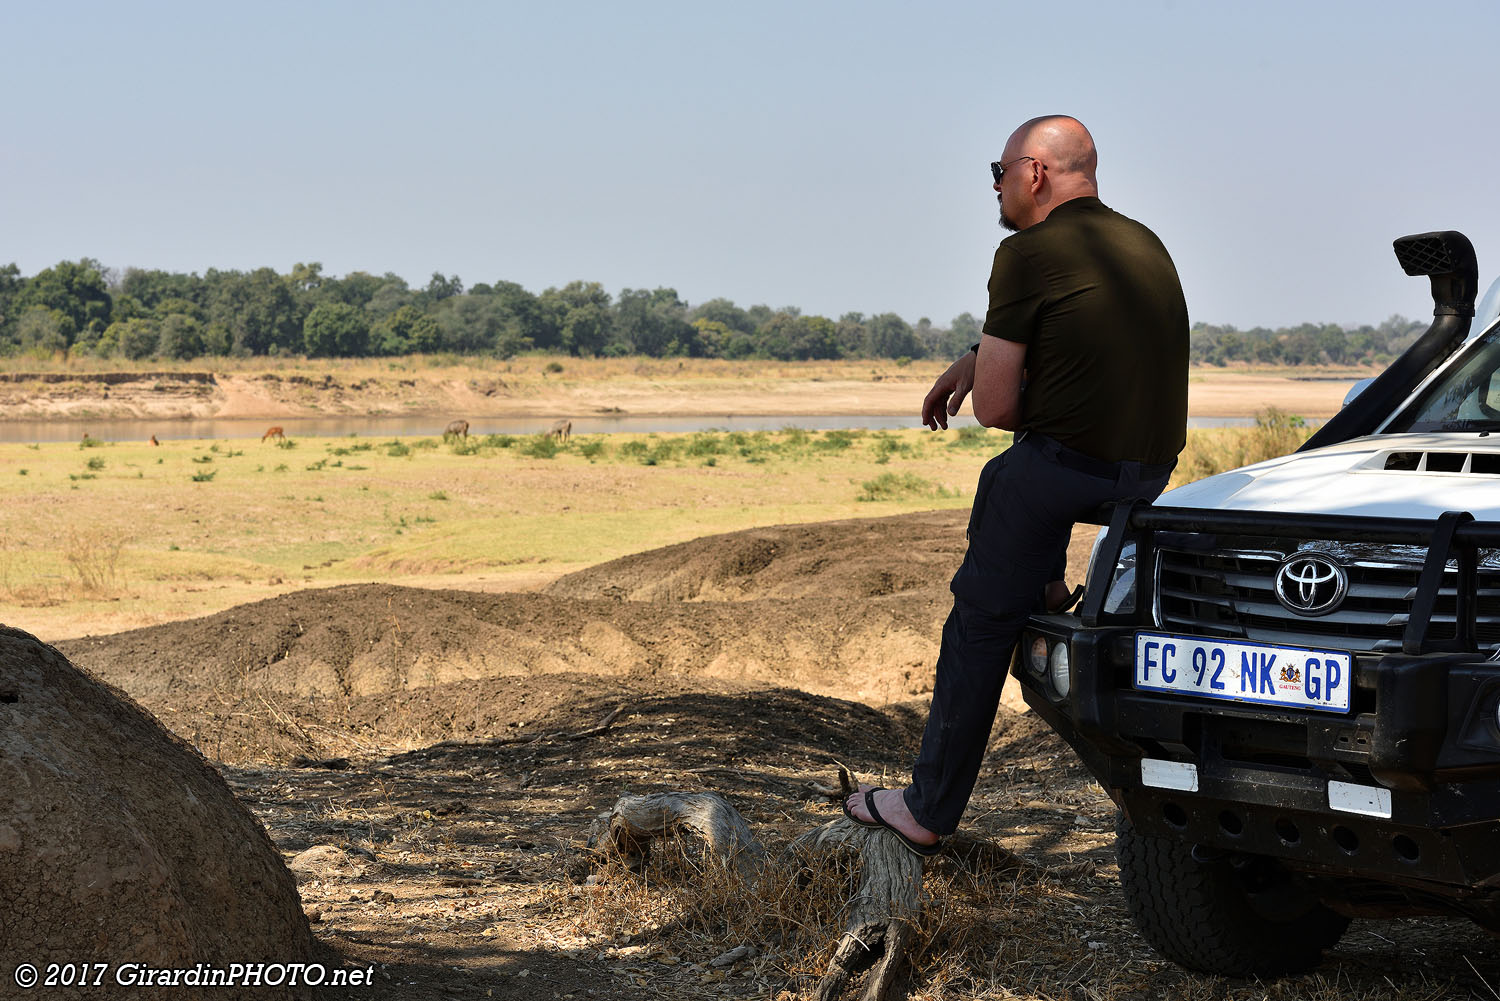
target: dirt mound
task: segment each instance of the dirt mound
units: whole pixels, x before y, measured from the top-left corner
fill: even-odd
[[[564,598],[535,594],[488,594],[370,585],[352,585],[284,595],[200,619],[62,643],[60,648],[77,662],[140,698],[204,689],[344,698],[413,689],[465,679],[577,672],[616,676],[715,677],[783,685],[877,701],[895,701],[923,691],[947,601],[941,589],[862,600],[840,597],[724,602],[630,602]]]
[[[947,510],[869,519],[857,519],[756,529],[706,537],[618,559],[562,577],[547,588],[547,594],[575,598],[605,598],[634,601],[732,601],[832,597],[865,598],[914,591],[945,590],[964,553],[967,511]]]
[[[0,629],[0,757],[5,763],[7,800],[0,811],[0,932],[10,962],[25,961],[45,969],[47,962],[133,962],[168,968],[261,961],[285,963],[312,961],[312,940],[292,878],[262,826],[233,796],[218,773],[196,753],[133,703],[77,669],[54,649],[18,630]],[[10,967],[0,971],[4,983],[15,983]],[[262,991],[256,997],[296,996]],[[144,989],[140,998],[165,995]]]

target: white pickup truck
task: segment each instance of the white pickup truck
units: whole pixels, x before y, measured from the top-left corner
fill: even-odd
[[[1500,930],[1500,323],[1500,281],[1489,290],[1474,322],[1477,270],[1472,246],[1460,233],[1442,231],[1396,240],[1396,255],[1407,274],[1430,276],[1435,306],[1433,326],[1380,377],[1356,388],[1341,411],[1295,453],[1179,487],[1157,500],[1100,511],[1101,532],[1078,614],[1033,616],[1011,666],[1028,703],[1071,744],[1120,809],[1117,842],[1121,879],[1133,919],[1153,948],[1186,967],[1222,974],[1272,976],[1315,967],[1354,916],[1459,915]]]

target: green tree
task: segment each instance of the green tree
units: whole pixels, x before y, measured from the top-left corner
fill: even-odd
[[[441,333],[437,323],[411,305],[399,307],[395,312],[376,321],[371,327],[370,336],[371,347],[376,353],[384,355],[402,355],[410,353],[430,353],[438,350],[441,342]]]
[[[18,265],[11,263],[0,268],[0,348],[12,342],[12,333],[17,317],[16,301],[23,285]]]
[[[146,318],[136,318],[112,324],[101,339],[101,349],[107,344],[113,344],[120,355],[133,360],[140,360],[152,356],[158,349],[160,341],[160,332],[156,323]]]
[[[211,269],[205,276],[208,293],[208,324],[221,323],[229,330],[232,338],[232,352],[241,355],[262,355],[278,351],[300,351],[303,346],[303,314],[294,298],[290,285],[270,268],[261,268],[249,273],[235,271],[221,272]]]
[[[624,353],[644,354],[655,357],[698,353],[697,330],[687,319],[687,308],[673,288],[658,288],[652,291],[624,289],[617,302],[611,340]]]
[[[188,275],[157,270],[147,270],[127,268],[121,280],[118,291],[120,296],[132,298],[148,310],[155,311],[160,303],[167,299],[185,300],[195,303],[201,308],[206,302],[206,292],[204,281],[195,274]]]
[[[364,308],[375,317],[385,317],[391,315],[404,306],[414,305],[416,298],[405,280],[394,274],[388,272],[380,278],[380,284],[376,287]]]
[[[85,258],[77,262],[62,262],[41,272],[25,283],[18,296],[16,305],[23,312],[38,307],[59,312],[71,318],[74,333],[87,329],[102,331],[110,322],[112,299],[103,276],[103,268],[98,262]]]
[[[691,321],[702,320],[722,325],[726,330],[751,333],[757,325],[750,320],[745,310],[738,308],[731,300],[724,298],[714,298],[693,309],[689,317]]]
[[[324,302],[314,307],[308,314],[303,326],[303,345],[309,357],[352,357],[364,355],[368,349],[369,325],[362,311],[354,306],[340,302]]]
[[[939,357],[946,358],[956,358],[969,349],[974,344],[979,342],[982,336],[980,321],[970,313],[965,312],[960,314],[951,321],[947,337],[940,350]]]
[[[598,282],[574,281],[560,289],[548,288],[538,298],[539,322],[553,327],[557,331],[555,345],[575,356],[594,356],[602,353],[609,342],[614,319],[609,295]]]
[[[75,337],[76,329],[72,317],[62,311],[41,306],[33,305],[22,312],[16,327],[16,342],[19,349],[45,355],[66,351]]]
[[[464,295],[447,298],[434,316],[440,331],[442,349],[462,353],[487,353],[506,358],[530,346],[502,302],[491,296],[476,296]]]
[[[161,320],[157,351],[162,357],[174,359],[190,359],[204,354],[204,337],[201,323],[192,316],[181,313],[171,313]]]
[[[916,338],[912,329],[901,317],[893,313],[884,313],[870,318],[866,326],[867,331],[866,352],[872,357],[895,358],[919,358],[924,356],[923,347]]]

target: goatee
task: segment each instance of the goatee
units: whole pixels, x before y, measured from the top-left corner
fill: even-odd
[[[1000,204],[1000,208],[999,223],[1001,227],[1011,232],[1018,232],[1020,227],[1007,215],[1003,201],[997,198]]]

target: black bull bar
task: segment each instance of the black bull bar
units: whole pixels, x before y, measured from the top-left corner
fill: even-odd
[[[1139,592],[1155,578],[1157,532],[1198,535],[1256,536],[1292,540],[1326,540],[1426,547],[1427,553],[1402,640],[1402,652],[1413,657],[1433,653],[1477,652],[1475,618],[1477,613],[1476,574],[1480,548],[1500,548],[1500,522],[1478,522],[1467,512],[1447,511],[1435,519],[1318,515],[1254,511],[1232,511],[1154,506],[1142,500],[1102,507],[1088,522],[1106,526],[1108,530],[1094,565],[1105,576],[1117,565],[1127,541],[1136,542],[1135,601],[1131,613],[1108,614],[1103,610],[1108,591],[1108,576],[1086,592],[1079,614],[1083,626],[1149,626],[1152,594]],[[1457,566],[1455,629],[1452,636],[1433,636],[1432,620],[1448,563]]]

